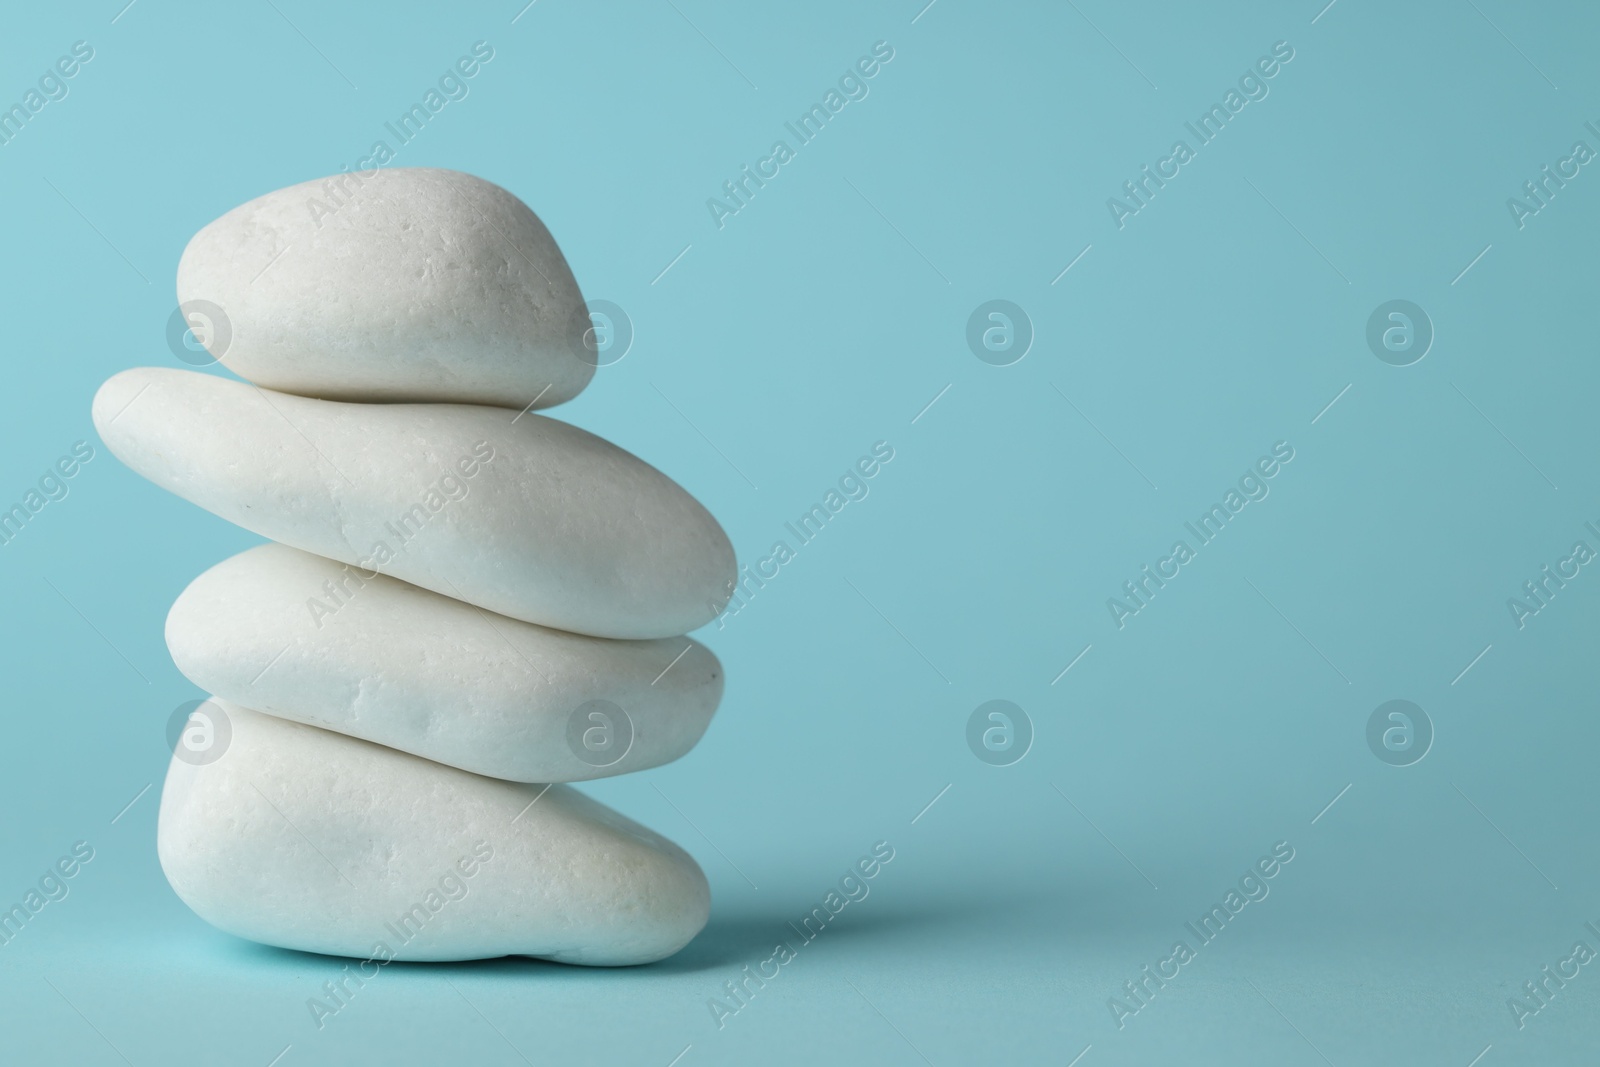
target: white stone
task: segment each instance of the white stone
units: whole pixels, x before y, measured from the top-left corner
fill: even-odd
[[[270,388],[332,399],[472,402],[522,409],[536,399],[543,408],[577,396],[594,374],[594,354],[582,349],[590,321],[581,293],[561,252],[543,223],[516,196],[480,178],[450,170],[397,168],[341,175],[277,190],[233,209],[198,232],[183,253],[176,278],[180,308],[200,311],[210,353],[244,378]],[[206,323],[203,301],[221,308],[226,325]]]
[[[153,482],[261,536],[347,563],[357,564],[518,619],[574,632],[614,638],[660,638],[688,632],[715,617],[727,601],[736,575],[733,550],[717,521],[682,488],[644,461],[592,434],[546,417],[474,405],[337,403],[282,394],[198,372],[141,368],[118,373],[101,387],[92,405],[96,428],[114,455]]]
[[[724,684],[720,664],[708,648],[685,637],[645,641],[620,641],[571,634],[492,614],[422,588],[277,544],[268,543],[221,562],[195,579],[175,602],[167,618],[166,640],[176,665],[196,686],[257,711],[351,735],[479,774],[522,782],[571,782],[633,772],[678,759],[701,738],[716,708]]]
[[[234,935],[283,947],[360,958],[442,961],[523,955],[588,965],[626,965],[656,961],[680,949],[706,924],[709,890],[701,869],[683,849],[569,787],[525,785],[485,778],[356,739],[213,701],[226,715],[231,736],[219,759],[198,767],[174,756],[162,792],[158,828],[158,857],[175,892],[199,917]]]

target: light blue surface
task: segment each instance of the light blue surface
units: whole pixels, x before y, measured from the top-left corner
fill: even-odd
[[[95,55],[0,153],[7,388],[0,395],[0,496],[9,504],[82,439],[98,452],[0,553],[8,626],[0,895],[15,900],[80,839],[95,856],[0,954],[7,1062],[106,1064],[522,1063],[871,1063],[1548,1065],[1595,1061],[1600,968],[1587,966],[1520,1029],[1506,1001],[1600,926],[1595,638],[1600,568],[1585,568],[1519,630],[1506,601],[1600,522],[1593,311],[1600,176],[1588,165],[1520,229],[1505,202],[1600,123],[1596,12],[1581,3],[1273,4],[811,3],[778,9],[696,1],[373,5],[361,12],[298,0],[222,5],[115,1],[9,9],[0,41],[0,99],[16,99],[80,39]],[[587,296],[625,307],[638,334],[631,352],[558,414],[645,456],[704,500],[753,563],[878,440],[895,459],[725,627],[701,631],[729,672],[725,704],[702,745],[678,764],[587,790],[686,845],[713,882],[712,925],[676,959],[646,969],[596,972],[523,961],[388,968],[319,1032],[305,1006],[340,963],[246,944],[210,929],[178,903],[156,865],[154,831],[167,715],[198,692],[173,669],[161,639],[166,608],[193,575],[257,539],[137,479],[97,444],[87,413],[97,383],[128,365],[178,365],[163,342],[178,255],[194,230],[244,199],[351,165],[478,40],[495,57],[394,161],[473,171],[525,198],[558,237]],[[878,840],[897,852],[870,890],[719,1030],[707,1002],[771,947]],[[1294,459],[1121,630],[1105,604],[1281,440]],[[720,230],[705,204],[881,40],[894,58]],[[1123,1028],[1107,1005],[1280,840],[1295,858]],[[1279,40],[1295,54],[1120,230],[1106,205]],[[967,316],[992,298],[1025,308],[1037,337],[1020,363],[992,367],[967,350]],[[1437,334],[1420,363],[1391,367],[1366,347],[1368,314],[1393,298],[1421,305]],[[1367,748],[1367,718],[1392,698],[1421,705],[1437,733],[1421,763],[1389,767]],[[968,716],[991,698],[1017,702],[1036,732],[1021,763],[987,766],[966,747]]]

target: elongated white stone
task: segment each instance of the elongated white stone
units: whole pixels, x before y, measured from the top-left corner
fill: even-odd
[[[618,641],[566,633],[496,615],[407,583],[276,544],[268,543],[221,562],[195,579],[173,605],[166,622],[166,640],[176,665],[196,686],[254,710],[359,737],[483,775],[523,782],[571,782],[633,772],[678,759],[700,739],[716,708],[724,684],[720,664],[708,648],[685,637],[645,641]]]
[[[616,638],[658,638],[684,633],[716,617],[734,585],[733,548],[715,519],[683,489],[644,461],[588,432],[542,416],[471,405],[337,403],[286,395],[196,372],[143,368],[118,373],[101,387],[92,405],[95,424],[106,444],[123,462],[153,482],[236,524],[283,544],[385,573],[511,617],[573,632]]]
[[[227,720],[228,745],[216,761],[197,766],[174,756],[162,792],[158,828],[159,861],[178,896],[204,920],[238,936],[283,947],[362,958],[434,961],[525,955],[579,964],[621,965],[651,962],[676,952],[702,928],[709,914],[709,888],[697,863],[676,845],[567,786],[523,785],[482,777],[369,743],[213,700]]]
[[[469,402],[514,408],[547,407],[577,396],[594,374],[595,354],[583,347],[590,320],[573,274],[544,224],[514,195],[482,179],[449,170],[396,168],[336,176],[277,190],[235,208],[200,230],[185,249],[177,272],[179,306],[207,324],[206,348],[238,375],[268,388],[333,399]]]

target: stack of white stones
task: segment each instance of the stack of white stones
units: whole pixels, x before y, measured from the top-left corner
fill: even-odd
[[[562,784],[635,771],[678,759],[700,739],[723,691],[720,665],[709,649],[682,635],[718,614],[736,573],[732,548],[715,519],[677,484],[628,452],[573,426],[531,413],[578,395],[597,365],[588,312],[565,259],[540,219],[506,190],[465,174],[427,168],[345,175],[333,210],[325,182],[282,189],[232,210],[193,237],[178,268],[179,305],[211,320],[210,352],[247,382],[191,371],[145,368],[118,373],[97,392],[93,415],[102,439],[130,468],[178,495],[272,541],[222,562],[193,581],[170,610],[165,637],[179,670],[209,693],[215,760],[179,750],[169,767],[159,811],[159,859],[174,890],[202,918],[231,933],[277,946],[381,960],[457,960],[518,954],[599,966],[651,962],[679,950],[705,925],[710,899],[702,870],[675,844]]]

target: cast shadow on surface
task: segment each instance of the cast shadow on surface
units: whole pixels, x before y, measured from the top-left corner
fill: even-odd
[[[808,954],[824,954],[834,949],[881,951],[902,942],[924,943],[929,937],[981,936],[997,916],[1036,916],[1039,906],[1061,907],[1060,897],[1050,901],[1035,894],[1024,900],[965,894],[959,897],[910,902],[878,901],[874,895],[848,906],[819,930],[813,920],[809,943],[798,932],[809,911],[809,905],[729,908],[714,912],[706,928],[678,954],[653,964],[618,968],[575,966],[518,956],[448,963],[393,963],[385,969],[423,976],[516,978],[558,977],[563,982],[649,980],[739,967],[769,958],[780,941],[799,946]],[[221,962],[231,961],[239,965],[316,972],[345,965],[347,958],[260,945],[211,930],[212,944]]]
[[[704,931],[673,957],[646,965],[623,968],[592,968],[525,957],[506,957],[450,963],[395,963],[386,967],[388,972],[441,977],[556,977],[563,982],[643,981],[739,968],[766,960],[781,941],[808,955],[828,955],[833,952],[887,952],[902,944],[924,944],[933,936],[946,943],[997,941],[995,949],[1015,936],[1030,942],[1065,945],[1091,935],[1132,937],[1147,933],[1147,922],[1111,916],[1113,902],[1125,901],[1129,887],[1115,880],[1098,885],[1037,886],[1005,892],[970,889],[901,902],[876,893],[850,905],[820,929],[813,920],[810,942],[799,931],[813,904],[769,904],[755,902],[714,910]],[[240,965],[314,972],[345,965],[347,958],[257,944],[209,930],[213,952]]]

